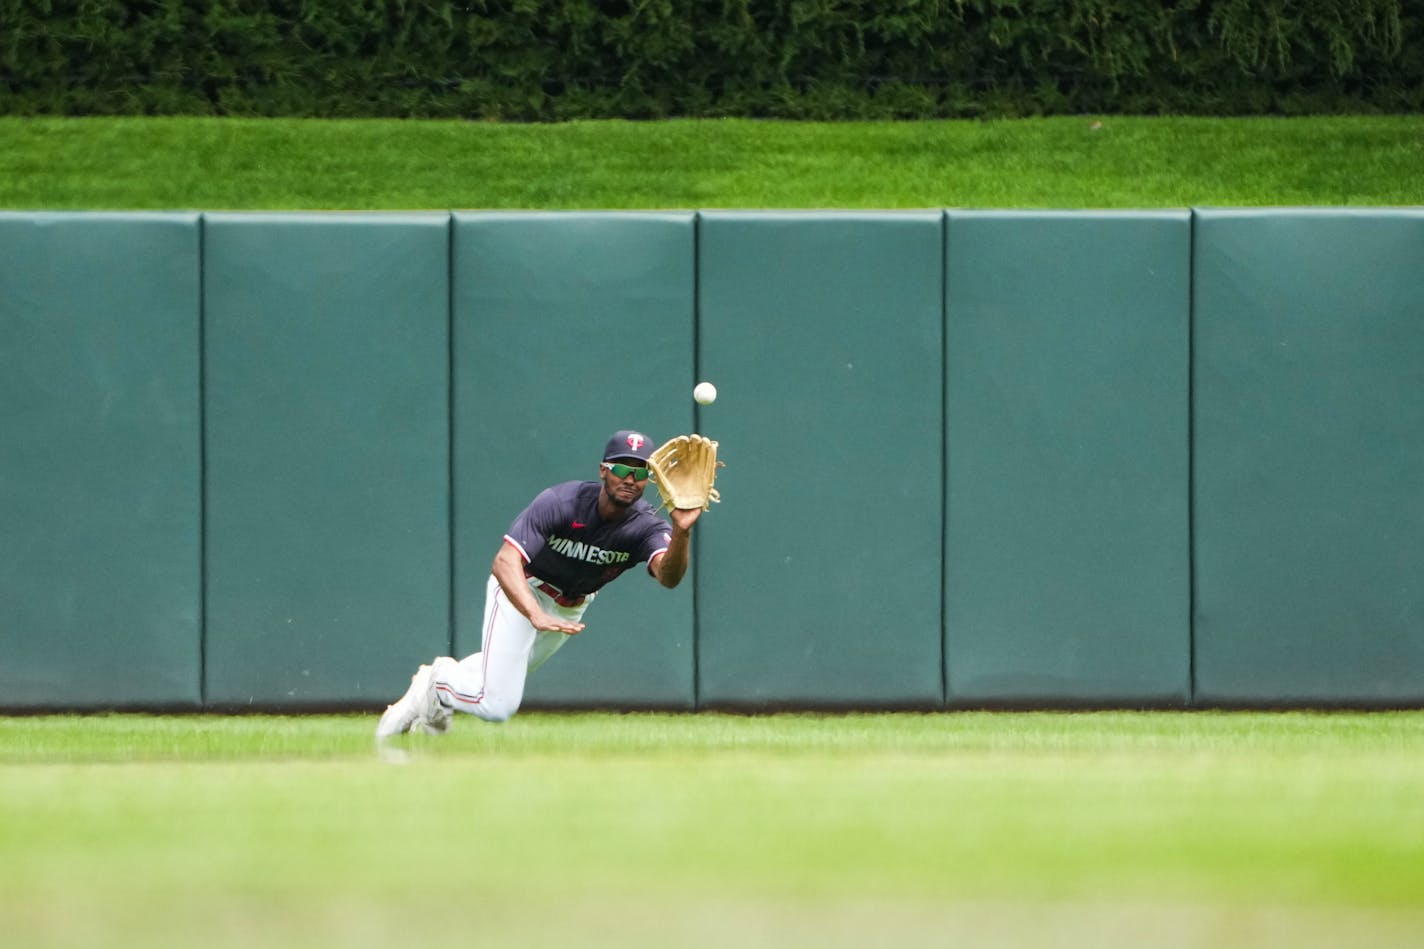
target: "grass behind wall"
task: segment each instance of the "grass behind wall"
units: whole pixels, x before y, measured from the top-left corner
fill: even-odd
[[[1212,119],[1085,116],[986,122],[816,123],[740,120],[611,121],[524,125],[448,121],[173,118],[0,118],[0,207],[8,209],[369,210],[446,209],[971,208],[1151,208],[1201,206],[1393,206],[1424,205],[1424,116]]]

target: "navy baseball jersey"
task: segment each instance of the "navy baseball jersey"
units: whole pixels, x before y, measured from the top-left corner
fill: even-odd
[[[526,572],[559,588],[566,596],[575,597],[591,594],[636,564],[650,561],[655,555],[667,549],[671,539],[671,526],[643,499],[636,501],[625,518],[613,523],[602,521],[597,510],[601,483],[594,481],[560,483],[541,492],[512,524],[504,539],[515,546],[524,560]]]

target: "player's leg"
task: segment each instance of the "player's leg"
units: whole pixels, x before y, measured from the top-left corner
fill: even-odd
[[[527,670],[530,675],[543,665],[570,638],[567,634],[557,632],[541,631],[537,636],[535,644],[530,654]]]
[[[532,674],[554,655],[571,637],[567,634],[548,631],[539,631],[529,657],[527,673]],[[578,607],[565,607],[560,605],[549,595],[535,588],[534,592],[546,610],[565,619],[575,622],[581,622],[585,612],[594,599],[595,594],[589,594]]]
[[[529,657],[538,633],[509,601],[492,575],[487,582],[482,631],[482,649],[460,661],[456,666],[445,668],[436,682],[437,693],[441,701],[456,710],[469,713],[488,721],[505,721],[514,714],[521,702]]]
[[[501,722],[513,716],[521,704],[528,673],[541,664],[568,638],[565,634],[537,631],[512,605],[495,579],[490,577],[487,588],[481,652],[469,656],[454,666],[445,666],[437,673],[435,685],[439,699],[453,709],[469,713],[488,721]],[[583,612],[559,609],[564,615]],[[550,599],[545,608],[555,608]],[[536,592],[543,599],[545,594]]]

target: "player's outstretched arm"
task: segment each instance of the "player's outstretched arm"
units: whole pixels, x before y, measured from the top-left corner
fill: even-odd
[[[677,587],[685,575],[690,559],[690,537],[691,529],[702,513],[701,507],[692,509],[673,509],[669,514],[673,529],[668,549],[654,559],[650,566],[652,572],[661,585],[669,589]]]
[[[585,628],[585,624],[569,621],[545,612],[531,591],[525,578],[522,558],[512,544],[504,543],[493,561],[492,572],[508,599],[520,613],[526,617],[534,628],[541,631],[555,631],[570,634],[576,634]]]

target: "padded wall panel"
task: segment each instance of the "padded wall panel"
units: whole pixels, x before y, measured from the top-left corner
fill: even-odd
[[[205,220],[207,538],[207,697],[212,704],[303,706],[391,701],[403,692],[416,665],[450,649],[448,290],[449,214],[215,214]]]
[[[1195,255],[1195,408],[1196,670],[1198,699],[1206,703],[1275,703],[1416,704],[1424,700],[1424,394],[1424,214],[1416,210],[1205,210],[1198,213]]]
[[[200,702],[200,576],[199,231],[195,214],[0,213],[0,708],[195,706]]]
[[[946,653],[948,694],[951,704],[1184,704],[1189,697],[1188,415],[1190,218],[1187,212],[1106,213],[960,212],[949,213],[947,252],[947,432]]]
[[[559,481],[596,479],[605,440],[616,430],[637,427],[659,441],[692,428],[694,215],[688,213],[458,213],[454,225],[455,504],[457,653],[478,652],[485,588],[492,560],[510,523],[541,489]],[[586,628],[528,680],[525,707],[606,705],[683,708],[692,706],[694,572],[674,591],[665,590],[641,566],[603,589],[585,615]]]
[[[699,696],[704,705],[927,706],[941,703],[942,213],[707,212],[701,215],[699,243],[700,373],[721,387],[719,401],[700,412],[702,430],[722,444],[724,503],[712,509],[700,539],[699,610]]]

